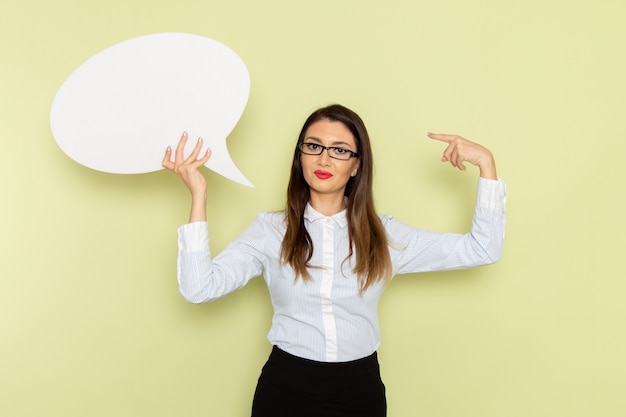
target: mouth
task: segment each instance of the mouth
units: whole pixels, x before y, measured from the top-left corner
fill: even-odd
[[[324,170],[317,170],[313,173],[320,179],[327,179],[332,177],[334,175]]]

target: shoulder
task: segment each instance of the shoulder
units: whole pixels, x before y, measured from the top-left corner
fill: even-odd
[[[257,221],[259,221],[269,223],[281,223],[285,221],[285,213],[281,211],[281,212],[276,211],[278,212],[262,212],[257,214]]]
[[[411,239],[415,236],[420,234],[423,231],[397,219],[391,214],[379,214],[379,217],[388,236],[395,241],[406,241],[407,239]]]
[[[286,216],[284,212],[262,212],[257,214],[255,221],[255,223],[261,223],[265,228],[280,229],[284,229],[286,224]]]
[[[260,212],[257,216],[253,224],[252,228],[256,230],[255,234],[269,245],[274,250],[276,246],[279,246],[283,239],[286,231],[286,227],[285,214],[281,212]]]
[[[378,216],[380,220],[384,227],[391,223],[395,220],[392,214],[378,214]]]
[[[257,214],[255,218],[243,232],[239,236],[237,239],[238,242],[242,242],[257,247],[262,247],[270,242],[281,241],[286,229],[284,225],[284,215],[273,212],[262,212]]]

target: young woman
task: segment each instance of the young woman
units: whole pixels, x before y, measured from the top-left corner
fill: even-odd
[[[201,139],[188,157],[182,154],[188,135],[184,133],[173,156],[170,147],[164,155],[163,166],[177,174],[191,192],[192,200],[189,223],[179,228],[178,278],[181,293],[189,302],[198,303],[214,300],[242,287],[252,278],[263,274],[270,292],[274,313],[268,339],[274,347],[259,379],[253,402],[253,417],[306,416],[386,416],[385,388],[381,380],[376,352],[380,342],[377,313],[378,300],[392,276],[399,274],[474,267],[495,262],[500,258],[505,225],[505,185],[497,176],[492,152],[480,145],[454,135],[429,134],[430,138],[447,143],[442,160],[461,170],[466,170],[464,162],[477,166],[480,173],[476,206],[471,231],[466,234],[444,234],[415,229],[388,216],[376,214],[372,192],[372,154],[368,134],[360,116],[339,104],[318,109],[306,120],[295,147],[285,210],[281,213],[263,213],[233,242],[213,259],[210,253],[206,217],[207,186],[199,169],[210,158],[210,150],[200,157]]]

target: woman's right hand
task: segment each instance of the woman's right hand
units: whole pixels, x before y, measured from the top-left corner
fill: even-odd
[[[192,205],[190,217],[190,222],[197,221],[206,221],[206,194],[207,186],[206,181],[199,168],[207,162],[212,154],[209,148],[201,158],[197,159],[204,141],[200,138],[190,155],[186,159],[183,153],[188,137],[187,132],[184,132],[176,148],[174,156],[174,160],[172,160],[172,148],[168,147],[163,158],[162,165],[164,168],[173,172],[180,178],[191,193],[192,197]]]

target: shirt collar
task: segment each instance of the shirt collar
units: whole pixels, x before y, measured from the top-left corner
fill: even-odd
[[[308,202],[304,212],[304,218],[310,222],[313,222],[323,220],[331,220],[338,224],[339,226],[343,228],[347,226],[347,210],[345,209],[333,215],[329,216],[324,215],[315,210]]]

